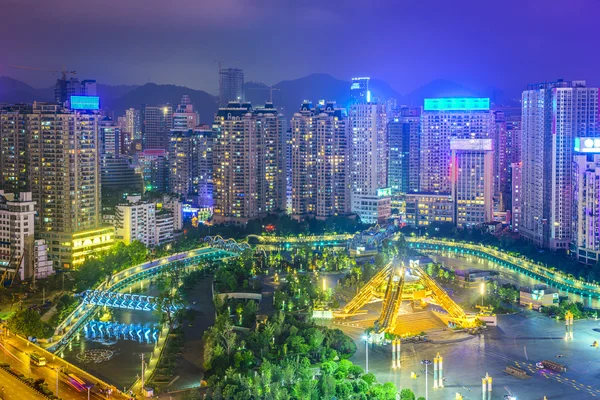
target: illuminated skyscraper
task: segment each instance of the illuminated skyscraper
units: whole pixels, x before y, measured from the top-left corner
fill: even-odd
[[[519,232],[522,216],[522,195],[523,191],[522,182],[522,162],[520,162],[511,164],[511,206],[510,225],[513,232]]]
[[[356,213],[364,223],[384,222],[391,214],[391,192],[387,186],[387,160],[388,156],[387,119],[385,105],[373,103],[359,103],[351,106],[349,111],[350,147],[350,178],[351,200],[351,212]]]
[[[28,190],[28,162],[27,158],[28,154],[28,138],[26,125],[27,121],[26,115],[31,113],[32,109],[30,105],[14,105],[0,108],[0,189],[12,193],[17,193]]]
[[[126,127],[125,131],[129,134],[131,140],[141,140],[142,136],[142,129],[141,114],[139,110],[132,108],[126,109],[125,119],[126,117]]]
[[[494,117],[490,109],[488,98],[438,98],[436,99],[425,99],[423,112],[421,116],[421,127],[422,131],[420,145],[420,191],[436,193],[451,193],[450,181],[451,163],[451,154],[450,143],[451,139],[481,139],[492,138],[494,130]]]
[[[311,103],[305,102],[298,113],[294,114],[291,122],[292,204],[292,217],[299,219],[309,216],[320,218],[326,218],[337,215],[342,215],[349,212],[348,140],[348,133],[347,116],[345,110],[336,107],[335,102],[313,108]]]
[[[227,107],[229,102],[242,102],[244,98],[243,88],[244,84],[244,74],[242,69],[232,68],[221,68],[219,72],[219,107],[223,108]]]
[[[389,151],[388,166],[388,185],[392,191],[392,195],[418,191],[419,185],[419,160],[420,154],[419,150],[420,134],[420,109],[413,109],[404,108],[400,110],[398,117],[388,124]]]
[[[511,209],[511,164],[520,162],[521,158],[520,151],[521,117],[519,108],[518,113],[505,113],[505,111],[494,111],[495,119],[494,141],[495,145],[494,160],[494,195],[498,200],[498,211],[505,211]]]
[[[459,227],[470,227],[479,225],[493,220],[493,175],[492,171],[493,157],[493,139],[452,139],[450,143],[452,154],[451,172],[452,194],[455,215],[454,222]]]
[[[183,131],[187,130],[192,129],[199,125],[199,115],[194,109],[194,107],[188,95],[184,95],[180,103],[177,107],[173,115],[173,130],[179,131]]]
[[[272,105],[254,109],[249,103],[241,103],[230,102],[227,107],[219,109],[213,125],[213,187],[214,209],[213,218],[215,222],[247,223],[251,219],[279,210],[284,210],[285,204],[283,133],[284,129],[282,118]]]
[[[104,117],[99,120],[99,136],[98,140],[99,148],[99,155],[104,156],[119,157],[121,154],[121,130],[117,123],[108,117]]]
[[[598,137],[598,88],[587,88],[584,81],[567,82],[560,80],[556,82],[530,85],[523,93],[521,152],[523,164],[522,175],[522,222],[518,232],[525,238],[535,244],[553,249],[567,250],[571,239],[573,211],[572,205],[573,193],[573,173],[574,137]]]
[[[352,78],[351,93],[352,98],[355,103],[367,103],[371,101],[371,95],[369,89],[369,85],[370,77],[355,77],[357,78]]]
[[[172,106],[168,105],[156,106],[152,106],[142,105],[141,114],[143,150],[167,150],[169,136],[173,121],[172,114]]]

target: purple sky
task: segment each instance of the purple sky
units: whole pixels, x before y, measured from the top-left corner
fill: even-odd
[[[590,85],[600,85],[600,0],[328,0],[324,1],[260,0],[1,0],[0,47],[2,51],[0,74],[21,79],[35,86],[50,86],[56,78],[50,73],[9,69],[8,64],[37,66],[51,69],[63,66],[78,70],[78,77],[96,79],[101,83],[117,84],[170,83],[217,92],[217,60],[222,60],[225,66],[242,67],[247,79],[272,84],[285,79],[293,79],[315,72],[325,72],[343,80],[362,74],[383,79],[403,94],[436,78],[450,79],[476,88],[490,86],[511,90],[520,89],[527,83],[557,79],[586,79]]]

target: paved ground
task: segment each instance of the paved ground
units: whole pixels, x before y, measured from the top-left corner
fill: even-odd
[[[36,392],[2,369],[0,369],[0,399],[5,400],[16,400],[29,399],[34,400],[42,399],[46,398]]]
[[[600,350],[591,347],[592,342],[600,339],[600,332],[593,331],[600,328],[600,323],[596,321],[575,321],[574,341],[564,341],[564,323],[556,321],[532,311],[524,311],[516,315],[500,316],[498,327],[488,329],[486,333],[458,343],[442,344],[403,344],[402,349],[402,368],[393,370],[391,359],[391,346],[369,346],[369,369],[383,382],[392,381],[400,388],[411,388],[419,396],[425,396],[425,375],[420,361],[424,359],[432,360],[438,352],[444,359],[444,375],[447,379],[444,389],[433,390],[433,370],[429,368],[429,399],[436,400],[453,398],[458,391],[467,399],[481,399],[481,379],[487,371],[493,378],[493,399],[500,399],[510,390],[520,400],[541,400],[545,394],[549,400],[584,399],[600,398]],[[337,325],[357,342],[358,351],[350,360],[365,368],[365,342],[361,339],[363,328]],[[537,371],[535,363],[544,359],[548,359],[562,363],[568,367],[568,372],[559,374],[549,371]],[[511,376],[502,371],[509,365],[516,366],[527,371],[531,378],[523,380]],[[417,379],[411,379],[411,371],[419,375]],[[560,353],[564,357],[556,358]]]

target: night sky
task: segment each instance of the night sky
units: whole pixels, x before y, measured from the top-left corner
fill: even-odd
[[[478,89],[492,86],[508,90],[520,89],[528,83],[557,79],[586,79],[591,85],[600,85],[600,0],[386,0],[331,0],[325,1],[251,0],[0,0],[0,47],[2,51],[0,74],[20,79],[37,87],[50,86],[56,78],[50,73],[11,69],[8,64],[27,65],[53,69],[63,65],[77,70],[79,79],[91,78],[109,84],[173,83],[217,93],[217,60],[222,60],[225,66],[240,67],[246,71],[246,80],[272,84],[285,79],[295,79],[314,72],[325,72],[342,79],[363,75],[384,79],[402,94],[438,78],[449,79]]]

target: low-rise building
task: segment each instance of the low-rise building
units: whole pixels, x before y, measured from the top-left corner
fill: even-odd
[[[539,310],[542,307],[557,305],[559,304],[559,295],[546,286],[544,285],[536,285],[532,287],[520,287],[520,304],[531,308],[535,310]]]
[[[454,211],[452,197],[450,194],[427,193],[407,193],[405,200],[405,221],[407,225],[418,227],[426,226],[432,223],[454,223]]]

